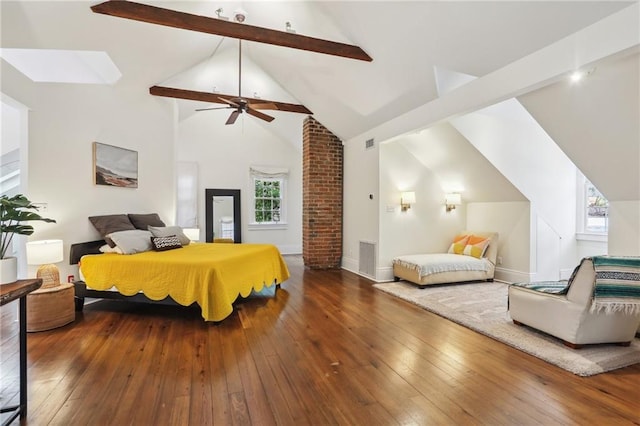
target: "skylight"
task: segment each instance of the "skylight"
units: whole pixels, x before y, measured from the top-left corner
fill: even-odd
[[[107,53],[99,51],[58,50],[50,49],[29,49],[1,48],[0,54],[2,58],[34,82],[92,84],[105,84],[112,85],[116,83],[122,75]]]

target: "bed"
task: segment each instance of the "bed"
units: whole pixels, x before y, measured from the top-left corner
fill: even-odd
[[[290,277],[287,265],[276,247],[269,244],[238,244],[192,243],[175,250],[159,251],[152,250],[128,255],[113,253],[101,253],[100,249],[105,247],[105,240],[74,244],[71,247],[70,264],[78,263],[81,280],[75,282],[76,296],[76,309],[81,310],[85,297],[129,300],[187,306],[196,303],[200,308],[205,321],[221,321],[233,313],[233,302],[239,297],[246,297],[253,291],[260,291],[265,287],[278,286]]]
[[[428,285],[475,281],[492,281],[494,277],[498,243],[498,234],[494,232],[480,232],[466,231],[455,237],[447,252],[424,254],[413,254],[398,256],[393,259],[393,268],[394,280],[405,280],[424,288]],[[476,240],[464,239],[465,236],[474,236]],[[465,244],[473,241],[482,241],[481,243]],[[478,249],[481,244],[485,246]],[[466,246],[474,246],[470,249]]]

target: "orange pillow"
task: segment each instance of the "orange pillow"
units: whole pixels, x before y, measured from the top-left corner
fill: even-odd
[[[453,241],[449,248],[448,253],[455,254],[463,254],[465,247],[468,243],[469,235],[461,234],[454,237]]]
[[[471,235],[468,240],[462,254],[472,256],[478,258],[482,258],[487,250],[489,243],[489,238]]]

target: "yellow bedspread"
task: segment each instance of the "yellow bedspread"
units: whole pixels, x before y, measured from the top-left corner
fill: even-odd
[[[87,255],[81,259],[80,268],[87,286],[96,290],[107,290],[114,286],[124,295],[133,295],[142,291],[149,299],[160,300],[169,296],[179,304],[187,306],[196,301],[201,308],[203,318],[207,321],[221,321],[233,312],[232,304],[238,296],[247,297],[253,290],[260,291],[265,286],[282,283],[289,278],[288,268],[277,248],[268,244],[231,244],[195,243],[178,249],[161,252],[152,251],[130,255],[111,254]]]

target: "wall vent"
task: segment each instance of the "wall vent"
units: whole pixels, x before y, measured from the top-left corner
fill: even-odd
[[[366,139],[365,145],[365,149],[370,149],[374,147],[374,139],[372,138],[367,140]]]
[[[364,241],[360,241],[359,246],[359,273],[360,273],[373,279],[375,279],[376,259],[376,244],[371,242]]]

